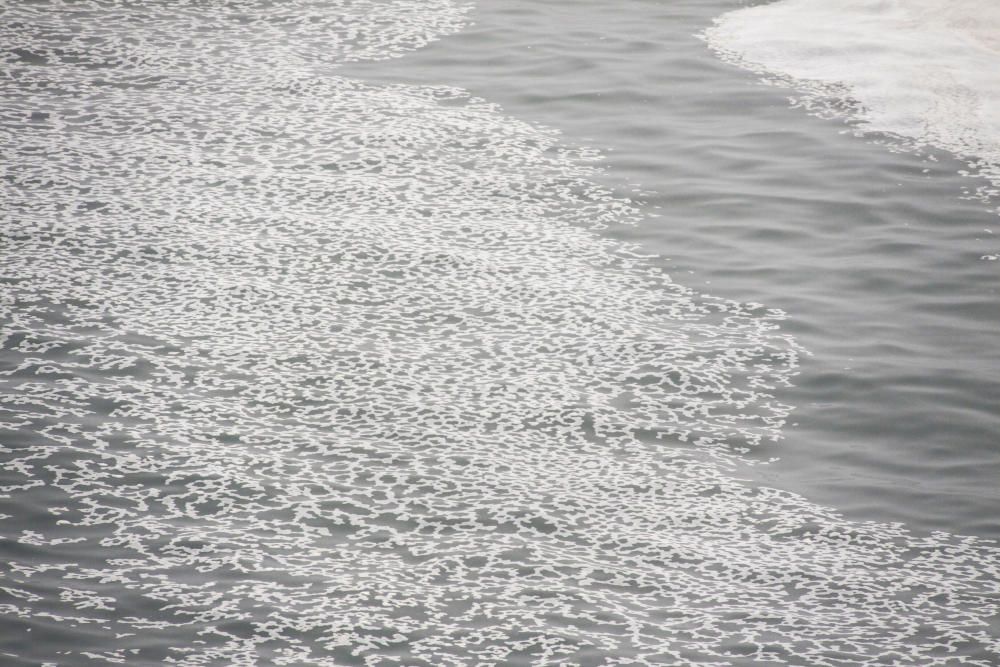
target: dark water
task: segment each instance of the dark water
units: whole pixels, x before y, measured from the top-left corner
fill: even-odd
[[[696,35],[736,2],[480,2],[473,8],[443,2],[27,3],[3,7],[5,201],[2,246],[2,555],[0,663],[15,665],[991,665],[1000,663],[997,491],[997,281],[990,204],[961,196],[976,186],[954,157],[901,151],[891,137],[864,137],[788,104],[789,93],[717,58]]]

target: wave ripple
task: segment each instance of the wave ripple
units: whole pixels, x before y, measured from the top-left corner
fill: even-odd
[[[561,146],[556,133],[507,118],[497,107],[449,87],[376,86],[337,75],[336,63],[400,54],[463,25],[465,8],[442,2],[246,2],[191,2],[154,12],[127,2],[20,5],[6,10],[2,33],[13,75],[3,81],[11,220],[4,228],[2,363],[3,652],[12,664],[372,665],[567,664],[949,664],[955,654],[983,666],[997,653],[998,554],[975,540],[939,535],[917,538],[899,526],[851,523],[794,495],[743,484],[730,473],[742,451],[779,435],[789,409],[776,395],[796,371],[798,348],[777,326],[781,313],[700,295],[674,283],[632,248],[597,233],[605,226],[636,221],[637,206],[595,185],[596,153]]]

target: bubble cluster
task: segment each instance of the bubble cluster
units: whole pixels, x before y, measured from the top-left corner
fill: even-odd
[[[745,7],[722,15],[701,35],[716,54],[724,60],[761,75],[765,83],[794,89],[793,105],[820,117],[846,119],[854,132],[894,150],[925,152],[928,148],[946,151],[970,165],[966,173],[981,180],[967,195],[992,203],[1000,192],[1000,49],[1000,6],[989,0],[889,0],[785,0]]]
[[[394,57],[462,26],[467,8],[436,0],[152,3],[99,1],[8,5],[0,26],[9,76],[2,80],[7,220],[2,227],[0,467],[0,652],[7,664],[352,665],[903,665],[994,664],[997,653],[998,552],[975,540],[945,535],[915,536],[896,525],[852,523],[795,495],[742,483],[732,472],[752,448],[777,438],[790,408],[777,395],[795,373],[799,349],[778,327],[780,313],[694,293],[672,282],[655,262],[599,230],[640,219],[640,207],[597,185],[598,154],[564,146],[554,132],[511,119],[495,106],[450,87],[372,85],[336,74],[338,62]]]

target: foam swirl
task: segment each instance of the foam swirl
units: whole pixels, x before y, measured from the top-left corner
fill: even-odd
[[[765,75],[770,80],[789,83],[799,91],[798,103],[816,113],[844,115],[852,120],[860,132],[890,135],[910,147],[933,146],[974,162],[977,172],[993,183],[981,194],[994,196],[1000,180],[1000,26],[1000,6],[986,0],[783,0],[736,10],[723,15],[703,34],[710,46],[724,58]]]

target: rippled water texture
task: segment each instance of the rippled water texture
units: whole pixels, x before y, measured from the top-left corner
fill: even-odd
[[[0,651],[9,665],[737,665],[993,665],[1000,649],[998,550],[980,538],[910,531],[900,523],[853,520],[789,491],[740,480],[781,439],[803,351],[785,314],[734,291],[735,301],[686,287],[642,237],[659,195],[633,193],[598,167],[601,154],[494,104],[488,91],[466,92],[462,66],[442,67],[434,81],[409,81],[405,63],[475,32],[470,6],[436,1],[40,2],[6,6],[0,26],[8,76],[1,81],[8,218],[2,229],[2,533]],[[484,6],[479,31],[496,9],[517,27],[517,5]]]
[[[545,3],[485,0],[475,7],[475,25],[384,67],[358,62],[347,69],[362,78],[421,84],[448,79],[501,104],[508,113],[565,130],[565,141],[607,147],[608,182],[623,196],[643,198],[649,217],[640,225],[611,227],[609,233],[663,256],[659,262],[677,281],[735,299],[781,308],[788,316],[781,326],[813,354],[802,365],[788,400],[797,406],[782,444],[755,449],[753,460],[781,459],[777,465],[754,466],[741,473],[767,484],[795,490],[857,518],[904,522],[914,528],[1000,537],[1000,409],[1000,327],[998,255],[996,201],[982,201],[989,181],[960,176],[974,167],[941,150],[914,146],[913,139],[871,130],[850,113],[854,108],[841,88],[817,90],[772,73],[759,75],[719,59],[700,37],[713,21],[747,5],[729,0],[631,0],[613,5],[602,0],[570,0]],[[798,28],[786,38],[795,47],[811,33]],[[841,48],[857,52],[857,40]]]

